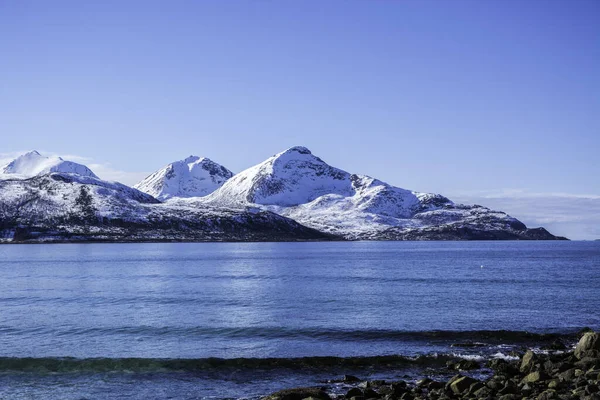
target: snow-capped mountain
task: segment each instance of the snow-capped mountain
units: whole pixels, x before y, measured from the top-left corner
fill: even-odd
[[[35,151],[17,158],[2,169],[5,174],[0,175],[0,242],[79,241],[229,241],[328,240],[331,236],[301,225],[292,220],[268,211],[230,209],[222,207],[216,208],[208,206],[200,208],[162,203],[150,195],[116,182],[109,182],[99,179],[85,166],[60,160],[43,157]]]
[[[167,165],[149,176],[134,186],[137,189],[153,196],[161,200],[166,200],[173,197],[196,197],[205,196],[217,189],[227,180],[234,175],[231,171],[207,158],[202,158],[195,156],[191,156],[183,160],[174,162]]]
[[[529,229],[518,220],[504,213],[476,205],[472,206],[455,204],[444,196],[405,190],[364,175],[352,174],[329,165],[303,147],[293,147],[231,177],[231,172],[207,159],[193,157],[168,165],[136,186],[170,201],[163,203],[152,195],[119,183],[100,180],[87,166],[31,152],[21,156],[0,169],[0,242],[15,241],[23,242],[88,240],[115,241],[255,241],[357,239],[374,240],[458,240],[481,239],[558,239],[542,228]],[[189,197],[210,192],[207,196]]]
[[[69,161],[64,160],[60,157],[49,157],[43,156],[38,152],[34,150],[18,157],[6,165],[0,168],[0,174],[7,175],[11,178],[30,178],[34,176],[46,174],[53,172],[70,173],[94,178],[98,178],[89,168],[84,165]]]
[[[422,193],[395,187],[365,175],[352,174],[329,165],[304,147],[292,147],[232,177],[218,189],[206,197],[188,200],[187,204],[235,207],[257,207],[264,210],[269,210],[321,231],[343,236],[348,239],[403,239],[408,237],[417,239],[438,238],[447,239],[478,238],[481,232],[486,232],[486,238],[500,238],[527,239],[530,231],[520,221],[503,213],[480,206],[456,205],[446,197],[436,194]]]

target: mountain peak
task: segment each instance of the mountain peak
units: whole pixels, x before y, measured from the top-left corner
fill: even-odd
[[[277,155],[282,155],[296,153],[307,155],[312,155],[311,151],[307,148],[303,146],[293,146],[282,152]]]
[[[191,155],[183,160],[182,160],[184,163],[189,164],[194,163],[205,160],[205,158],[193,155]]]
[[[342,193],[347,196],[350,192],[349,185],[349,173],[333,167],[314,155],[306,147],[295,146],[273,156],[263,162],[236,175],[210,196],[209,202],[213,200],[223,204],[234,203],[252,203],[264,205],[291,206],[309,202],[322,195],[333,193]]]
[[[184,159],[171,163],[152,174],[134,186],[137,189],[153,196],[161,200],[166,200],[173,197],[200,197],[208,195],[218,188],[234,174],[231,171],[207,158],[192,155]]]
[[[3,167],[0,171],[0,173],[5,174],[18,175],[27,178],[39,175],[49,174],[54,172],[75,174],[94,178],[98,178],[89,168],[84,165],[69,161],[65,161],[61,157],[55,156],[46,157],[41,155],[38,151],[33,150],[18,157]]]

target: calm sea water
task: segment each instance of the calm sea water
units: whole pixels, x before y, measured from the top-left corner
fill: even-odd
[[[522,332],[568,334],[585,326],[600,329],[600,242],[340,242],[332,243],[100,244],[40,245],[0,245],[0,398],[112,398],[116,395],[133,398],[225,398],[254,397],[285,387],[316,384],[334,374],[351,371],[369,376],[410,375],[415,366],[399,363],[398,368],[369,369],[346,359],[353,356],[399,355],[409,357],[458,353],[464,356],[506,354],[511,346],[532,344],[541,339]],[[483,342],[485,346],[473,348],[450,347],[461,342]],[[293,360],[289,358],[332,356],[343,358]]]

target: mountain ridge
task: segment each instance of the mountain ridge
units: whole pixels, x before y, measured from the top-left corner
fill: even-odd
[[[469,239],[477,237],[488,238],[487,232],[497,232],[497,238],[530,239],[528,228],[521,222],[505,213],[478,206],[468,206],[456,204],[443,195],[432,193],[423,193],[396,187],[366,175],[354,174],[331,166],[303,146],[294,146],[269,158],[264,161],[237,174],[208,196],[194,200],[198,206],[202,204],[235,207],[256,207],[274,212],[297,221],[304,225],[352,240],[405,240],[408,236],[423,239],[436,237],[461,239],[464,232],[469,232]],[[414,235],[418,230],[429,233],[424,235]],[[553,239],[554,235],[548,234],[547,239]]]
[[[333,240],[521,240],[560,239],[541,228],[529,229],[520,221],[504,213],[481,206],[456,204],[442,195],[417,192],[393,186],[369,176],[349,173],[328,164],[305,147],[295,146],[277,154],[258,164],[236,174],[206,158],[191,156],[163,167],[134,187],[101,180],[88,167],[56,158],[44,157],[36,152],[26,153],[5,166],[9,172],[0,176],[0,241],[156,241]],[[203,190],[209,194],[201,196],[193,196]]]
[[[173,197],[196,197],[208,195],[221,186],[225,181],[234,175],[231,171],[219,164],[207,158],[192,155],[184,159],[170,163],[147,177],[132,187],[151,195],[160,200],[166,200]]]

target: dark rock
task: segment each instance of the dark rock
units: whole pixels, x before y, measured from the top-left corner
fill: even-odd
[[[359,388],[353,388],[349,389],[345,396],[347,399],[354,397],[363,396],[363,391]]]
[[[474,396],[479,399],[484,398],[486,398],[491,395],[491,390],[485,386],[481,388],[473,393]]]
[[[503,388],[505,383],[501,380],[497,379],[490,379],[486,384],[487,387],[495,391],[497,391]]]
[[[416,382],[416,386],[419,387],[428,387],[429,385],[432,381],[431,379],[426,377]]]
[[[479,369],[481,368],[480,364],[473,360],[461,360],[456,364],[455,369],[460,370],[470,370]]]
[[[568,370],[574,367],[574,364],[566,361],[564,362],[559,362],[555,364],[557,373],[560,373]]]
[[[445,385],[445,390],[449,391],[451,390],[450,387],[451,384],[458,379],[462,378],[463,376],[459,374],[457,374],[449,379]]]
[[[598,380],[598,379],[600,376],[600,370],[596,370],[594,369],[586,372],[585,372],[584,376],[585,374],[586,379],[591,380]]]
[[[575,382],[575,387],[584,387],[586,386],[588,382],[587,381],[584,377],[579,377]]]
[[[443,389],[445,385],[443,382],[433,381],[431,381],[428,386],[428,387],[430,390],[434,390]]]
[[[478,381],[474,379],[467,376],[463,376],[455,380],[450,384],[450,388],[454,394],[460,394],[470,388],[470,386]]]
[[[527,376],[525,376],[522,381],[524,383],[535,383],[540,381],[544,379],[544,373],[540,371],[530,372]]]
[[[547,390],[543,392],[537,397],[537,400],[551,400],[558,399],[558,397],[556,391],[552,390]]]
[[[575,349],[574,353],[575,357],[579,359],[583,358],[588,352],[593,351],[600,351],[600,335],[595,332],[586,332],[579,341]]]
[[[364,388],[363,394],[366,399],[377,399],[381,397],[381,395],[377,392],[370,388],[366,388],[365,390]]]
[[[555,369],[555,364],[550,360],[548,360],[543,363],[543,369],[547,374],[551,374],[554,369]]]
[[[528,350],[523,357],[521,363],[520,368],[520,372],[524,373],[528,373],[532,371],[534,366],[538,359],[537,355],[530,350]]]
[[[499,396],[500,395],[509,394],[516,394],[518,391],[517,385],[510,381],[507,381],[504,387],[498,391]]]
[[[548,389],[557,389],[561,386],[560,383],[559,379],[552,379],[548,384]]]
[[[561,341],[557,339],[549,345],[545,346],[542,347],[543,350],[566,350],[567,348],[565,344]]]
[[[361,380],[355,376],[349,375],[344,375],[342,379],[342,382],[347,383],[353,383],[360,382]]]
[[[481,382],[478,381],[474,383],[469,387],[468,394],[473,394],[479,390],[480,389],[484,388],[486,386]]]
[[[514,363],[510,363],[505,360],[501,359],[493,359],[487,362],[487,366],[491,369],[498,373],[500,373],[509,376],[514,376],[519,374],[519,369]]]
[[[590,384],[586,386],[585,390],[586,394],[593,394],[600,393],[600,389],[598,385],[594,384]]]
[[[400,382],[395,382],[390,385],[391,393],[393,395],[398,397],[408,391],[407,383],[403,381],[398,381]]]
[[[381,396],[388,397],[391,399],[397,399],[403,394],[408,391],[407,384],[403,380],[399,382],[394,382],[387,386],[382,387],[378,390]]]
[[[563,382],[568,382],[572,381],[575,377],[575,371],[574,367],[563,372],[558,374],[558,378]]]
[[[521,400],[520,396],[518,396],[515,394],[504,394],[506,395],[502,395],[497,399],[502,400]]]
[[[576,367],[580,368],[578,369],[588,370],[592,368],[600,368],[600,358],[587,356],[587,354],[593,353],[591,352],[593,351],[588,351],[584,357],[583,357],[578,361],[574,363]]]
[[[382,380],[374,380],[370,381],[365,381],[359,384],[359,387],[366,388],[376,388],[381,386],[386,385],[386,381]]]
[[[320,388],[293,388],[279,391],[269,395],[263,398],[263,400],[302,400],[306,398],[311,397],[321,400],[331,400],[330,396]]]
[[[521,388],[521,392],[524,396],[528,396],[533,392],[533,388],[528,384],[524,384]]]

